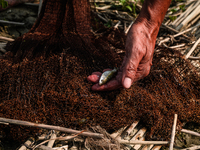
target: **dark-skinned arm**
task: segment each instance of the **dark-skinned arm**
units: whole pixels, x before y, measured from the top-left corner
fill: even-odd
[[[149,74],[152,63],[154,49],[157,35],[168,8],[172,0],[145,0],[140,13],[138,17],[130,29],[127,35],[126,44],[125,46],[126,54],[119,70],[116,77],[110,81],[106,85],[99,86],[98,82],[100,77],[102,73],[100,72],[95,72],[87,78],[89,82],[90,81],[96,83],[96,84],[92,86],[92,90],[98,91],[107,90],[113,90],[121,87],[128,88],[135,82],[145,77]]]

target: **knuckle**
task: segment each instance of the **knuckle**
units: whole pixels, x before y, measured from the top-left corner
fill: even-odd
[[[146,49],[144,48],[139,49],[137,50],[138,54],[138,56],[145,56],[146,54]]]
[[[135,76],[137,69],[137,67],[132,63],[130,63],[127,67],[125,73],[126,71],[126,76],[130,77],[131,79],[134,75]]]
[[[148,76],[150,72],[150,66],[146,68],[143,75],[144,75],[144,77]]]

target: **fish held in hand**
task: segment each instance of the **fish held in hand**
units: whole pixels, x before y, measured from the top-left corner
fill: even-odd
[[[109,81],[115,76],[118,70],[119,69],[115,68],[112,70],[106,71],[102,74],[100,78],[99,83],[100,86],[107,83]]]

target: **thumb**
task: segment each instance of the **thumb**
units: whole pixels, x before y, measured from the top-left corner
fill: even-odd
[[[124,88],[130,88],[133,82],[136,75],[137,70],[139,63],[140,59],[132,57],[132,59],[130,56],[129,58],[125,58],[124,61],[122,69],[123,70],[122,75],[122,84]]]
[[[124,88],[130,88],[132,84],[132,79],[128,77],[125,77],[124,82],[123,80],[123,84],[122,82]]]

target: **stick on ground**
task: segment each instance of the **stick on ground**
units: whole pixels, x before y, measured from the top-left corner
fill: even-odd
[[[186,59],[187,59],[192,53],[195,49],[199,43],[200,41],[200,37],[196,42],[188,53],[187,52]]]
[[[1,36],[0,35],[0,40],[10,41],[10,42],[14,41],[14,39]]]
[[[182,129],[181,132],[193,135],[198,136],[200,137],[200,133],[199,133],[185,129]]]
[[[35,127],[39,128],[43,128],[47,129],[60,131],[69,133],[76,134],[80,133],[81,131],[71,129],[63,127],[50,125],[40,124],[30,122],[26,121],[17,120],[13,119],[1,118],[0,116],[0,122],[8,123],[13,124],[25,126]],[[94,137],[97,138],[102,138],[103,136],[103,134],[88,132],[84,132],[79,135]]]
[[[177,122],[177,116],[179,115],[175,114],[174,115],[174,121],[172,129],[171,139],[170,144],[169,150],[173,150],[174,141],[175,137],[176,126]]]

